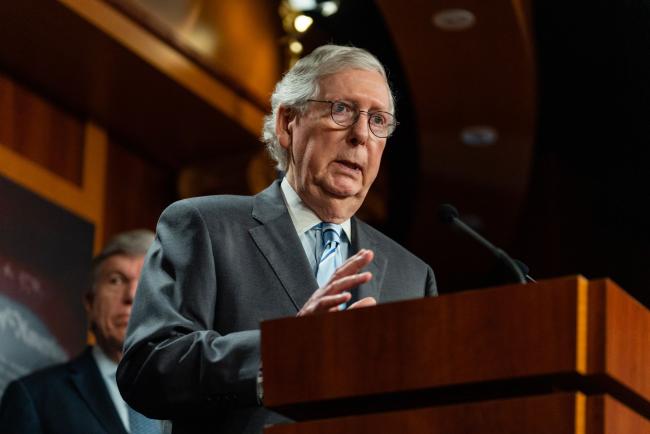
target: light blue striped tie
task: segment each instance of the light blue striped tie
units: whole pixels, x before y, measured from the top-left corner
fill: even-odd
[[[316,277],[319,287],[323,287],[327,283],[334,272],[342,263],[342,257],[339,247],[341,240],[340,234],[342,229],[341,225],[323,222],[318,225],[320,229],[323,250],[319,262],[316,274]]]
[[[127,405],[130,428],[130,434],[161,434],[161,422],[157,420],[150,419],[134,410],[131,407]]]

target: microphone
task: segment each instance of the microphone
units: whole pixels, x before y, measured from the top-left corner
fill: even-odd
[[[536,280],[529,275],[529,267],[523,262],[517,259],[512,259],[524,275],[527,281],[528,281],[532,283],[536,283]]]
[[[523,265],[527,270],[527,267],[521,262],[517,263],[503,250],[495,246],[460,219],[459,214],[455,207],[449,204],[441,204],[438,210],[438,216],[443,223],[452,225],[468,235],[487,249],[511,270],[518,283],[527,284],[525,274],[519,264]]]

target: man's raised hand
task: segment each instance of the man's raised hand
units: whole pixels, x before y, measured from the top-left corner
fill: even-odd
[[[372,279],[372,274],[369,272],[359,272],[372,261],[374,254],[371,250],[363,249],[351,257],[338,268],[331,277],[325,286],[316,290],[298,313],[297,316],[309,315],[320,312],[337,311],[342,303],[347,303],[351,297],[350,290]],[[355,308],[376,305],[376,300],[371,297],[367,297],[352,304],[349,308]]]

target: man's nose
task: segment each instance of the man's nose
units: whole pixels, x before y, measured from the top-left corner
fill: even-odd
[[[370,132],[368,122],[368,113],[361,111],[357,120],[350,128],[349,135],[349,142],[354,145],[361,145],[365,144],[369,137]]]
[[[127,285],[124,292],[124,302],[128,304],[132,304],[135,297],[136,292],[137,288],[138,280],[134,279],[135,280],[130,280]]]

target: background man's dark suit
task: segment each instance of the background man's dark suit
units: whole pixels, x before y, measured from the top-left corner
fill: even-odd
[[[278,181],[254,197],[216,196],[190,199],[175,203],[162,214],[157,229],[157,238],[149,252],[142,274],[125,344],[125,354],[118,370],[118,383],[123,396],[134,408],[151,417],[174,420],[174,433],[259,433],[265,424],[281,421],[281,417],[259,406],[256,394],[256,379],[260,362],[259,321],[286,316],[295,316],[318,286],[283,199]],[[375,251],[374,261],[366,268],[374,275],[373,279],[359,287],[359,299],[371,295],[381,302],[432,295],[436,292],[434,276],[430,267],[393,241],[356,218],[352,218],[353,241],[351,255],[363,247]]]
[[[89,347],[81,355],[67,363],[47,368],[10,383],[3,396],[0,408],[0,433],[6,434],[127,434],[108,392]]]

